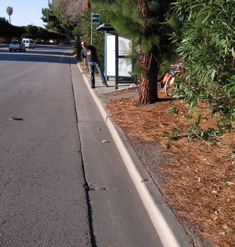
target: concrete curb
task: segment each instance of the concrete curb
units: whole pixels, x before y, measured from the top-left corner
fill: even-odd
[[[187,247],[192,246],[186,234],[173,213],[166,202],[150,176],[143,166],[141,162],[122,131],[115,123],[110,113],[106,109],[105,104],[99,94],[96,90],[90,88],[89,81],[87,77],[83,72],[79,64],[77,63],[78,68],[83,75],[84,80],[103,118],[107,125],[115,143],[120,154],[132,180],[146,209],[153,224],[159,236],[164,247],[181,247],[179,246]]]

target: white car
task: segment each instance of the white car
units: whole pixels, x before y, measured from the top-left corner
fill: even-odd
[[[33,40],[33,39],[28,38],[24,38],[23,37],[22,42],[25,46],[25,47],[30,49],[34,49],[35,45],[34,41]]]
[[[18,50],[22,52],[23,50],[25,53],[25,45],[20,41],[16,40],[14,41],[10,44],[9,45],[9,49],[10,53],[11,51],[15,51]]]

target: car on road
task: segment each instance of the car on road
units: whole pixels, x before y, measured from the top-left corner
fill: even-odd
[[[10,44],[9,45],[9,51],[12,52],[10,51],[15,51],[19,50],[20,52],[24,51],[25,52],[26,50],[25,45],[21,42],[23,41],[14,40],[16,41],[14,41]]]
[[[25,46],[26,48],[33,49],[35,48],[35,44],[33,40],[33,39],[28,38],[24,38],[23,37],[22,42]]]

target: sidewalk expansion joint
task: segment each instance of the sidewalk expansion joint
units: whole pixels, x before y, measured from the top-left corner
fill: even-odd
[[[125,190],[124,188],[124,190],[112,188],[105,186],[107,185],[103,186],[100,186],[92,184],[88,182],[87,181],[84,185],[84,189],[85,188],[87,192],[92,191],[105,191],[120,192],[136,193],[138,192],[130,190]]]

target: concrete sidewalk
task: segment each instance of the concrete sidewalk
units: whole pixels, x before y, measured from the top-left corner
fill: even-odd
[[[126,80],[121,78],[121,80],[120,78],[117,86],[116,84],[115,77],[109,77],[107,81],[107,85],[108,83],[109,87],[107,87],[103,85],[99,75],[96,75],[95,78],[95,90],[96,90],[98,94],[114,92],[115,91],[123,90],[134,89],[138,88],[138,85],[127,78]],[[88,83],[89,81],[89,75],[88,71],[87,73],[82,72],[83,74],[83,76],[84,74]],[[80,71],[82,70],[80,67]]]
[[[168,205],[143,165],[122,131],[113,120],[111,114],[106,109],[105,103],[103,100],[104,94],[127,89],[136,89],[138,86],[134,86],[130,83],[120,83],[117,90],[115,84],[115,78],[110,78],[108,82],[109,87],[104,86],[101,81],[99,75],[96,78],[95,84],[96,88],[91,90],[89,83],[89,73],[84,73],[78,63],[78,67],[83,76],[83,77],[98,108],[103,118],[107,125],[122,159],[139,195],[159,236],[164,247],[180,247],[178,246],[187,247],[192,246],[186,234]]]

